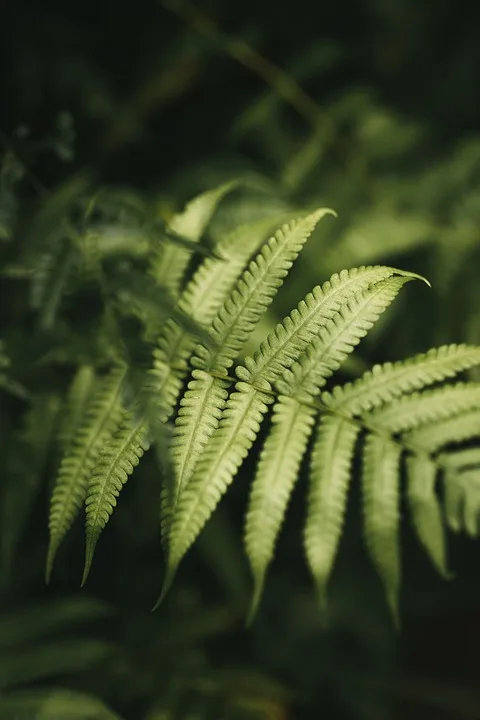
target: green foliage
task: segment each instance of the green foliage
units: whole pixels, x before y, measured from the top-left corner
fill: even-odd
[[[118,650],[113,644],[91,637],[68,636],[64,633],[73,625],[106,617],[112,612],[106,605],[93,600],[72,598],[53,603],[45,603],[0,614],[0,718],[7,718],[67,720],[77,718],[90,718],[94,720],[118,720],[118,716],[111,711],[98,699],[84,693],[57,688],[41,688],[40,684],[67,678],[77,677],[89,669],[97,669],[112,658]]]
[[[220,206],[240,190],[239,182],[228,182],[197,197],[165,225],[163,244],[152,233],[152,217],[143,201],[112,192],[79,200],[84,218],[81,234],[63,232],[77,255],[77,280],[69,293],[92,287],[100,300],[97,350],[80,359],[59,419],[61,459],[51,498],[47,578],[60,546],[83,504],[86,510],[86,555],[83,583],[88,575],[98,540],[116,507],[118,495],[151,443],[155,448],[162,480],[160,523],[167,562],[162,597],[169,587],[185,554],[196,540],[257,441],[263,423],[268,419],[245,518],[245,546],[254,581],[250,618],[256,612],[294,486],[300,476],[304,458],[309,458],[309,487],[304,535],[305,553],[322,605],[326,609],[326,591],[343,531],[355,456],[362,460],[364,533],[367,550],[383,583],[388,603],[397,623],[401,577],[400,546],[401,477],[406,471],[412,522],[420,540],[439,572],[448,577],[442,502],[449,526],[476,534],[479,502],[472,473],[479,463],[476,455],[455,463],[465,442],[478,441],[478,430],[471,420],[479,409],[478,386],[473,382],[451,380],[480,363],[480,349],[466,345],[442,346],[403,361],[375,366],[356,381],[324,388],[408,282],[421,276],[384,265],[366,265],[342,271],[311,290],[280,323],[259,337],[259,325],[319,221],[332,211],[299,212],[297,218],[286,223],[283,211],[258,218],[201,243]],[[138,266],[128,260],[129,243],[101,248],[95,215],[99,210],[106,220],[121,207],[127,222],[147,239]],[[50,319],[40,330],[54,329],[62,314],[63,290],[51,294],[52,282],[46,295],[36,293],[39,315]],[[73,192],[68,188],[42,217],[72,211]],[[446,486],[443,501],[436,490],[439,477]],[[191,250],[203,248],[192,261]],[[312,242],[321,244],[325,231]]]

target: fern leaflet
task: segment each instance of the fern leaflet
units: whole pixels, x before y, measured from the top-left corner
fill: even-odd
[[[86,511],[86,554],[82,585],[85,583],[89,573],[96,545],[100,535],[110,518],[121,490],[148,447],[147,430],[143,417],[134,420],[130,412],[125,412],[124,417],[118,429],[99,455],[88,485],[85,503]]]
[[[55,556],[62,541],[71,526],[78,511],[85,498],[88,478],[95,463],[99,452],[115,430],[122,415],[121,399],[126,368],[122,366],[114,369],[99,383],[99,387],[88,405],[83,422],[74,440],[62,460],[51,499],[49,527],[50,531],[50,541],[47,559],[46,577],[49,581]]]

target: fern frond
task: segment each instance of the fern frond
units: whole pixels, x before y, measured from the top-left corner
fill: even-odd
[[[188,383],[188,387],[180,402],[180,408],[177,415],[171,443],[171,453],[176,475],[176,486],[173,500],[175,504],[183,488],[192,474],[196,463],[206,443],[218,425],[222,410],[228,395],[227,391],[228,383],[201,370],[195,368],[192,373],[192,380]]]
[[[282,379],[276,382],[277,389],[286,394],[292,394],[306,402],[311,401],[318,393],[320,388],[325,382],[341,365],[354,348],[368,332],[379,317],[394,299],[404,284],[409,281],[411,277],[391,277],[377,284],[347,301],[331,319],[326,321],[324,326],[319,329],[318,334],[307,347],[306,351],[292,367],[284,371]]]
[[[252,357],[246,357],[244,363],[249,375],[243,373],[242,379],[248,379],[255,383],[259,379],[273,383],[283,371],[301,354],[323,326],[351,299],[368,288],[394,275],[418,279],[419,276],[383,266],[370,266],[346,270],[334,275],[321,286],[316,286],[298,305],[267,337]]]
[[[254,385],[249,370],[241,366],[235,369],[240,380],[227,402],[218,427],[207,444],[188,484],[183,503],[178,506],[177,520],[173,519],[172,533],[177,535],[175,559],[170,561],[170,565],[175,568],[210,516],[220,498],[228,487],[254,440],[265,412],[272,401],[270,380],[275,379],[275,373],[285,369],[275,364],[279,356],[274,352],[272,356],[272,367],[268,361],[263,364],[262,374],[257,373]],[[380,283],[355,302],[352,297],[343,310],[344,314],[338,313],[338,327],[334,322],[329,330],[338,339],[337,358],[329,360],[331,367],[337,366],[366,330],[362,325],[360,308],[373,321],[395,296],[401,287],[411,276],[391,277],[396,271],[389,268],[386,281]],[[288,343],[297,341],[294,331],[283,345],[287,357],[291,357]],[[340,295],[337,282],[326,287],[336,296],[339,303]],[[360,321],[357,331],[352,329],[352,317]],[[351,287],[351,276],[347,272],[342,279]],[[339,356],[343,336],[350,339],[350,345],[346,342]],[[308,441],[308,432],[304,437],[304,442]],[[326,358],[329,348],[324,348]],[[323,295],[316,300],[324,301]],[[378,268],[374,276],[379,277]],[[300,447],[299,451],[300,459],[302,452]],[[277,330],[276,337],[281,337]],[[305,346],[308,341],[302,340]]]
[[[124,417],[118,429],[108,443],[101,451],[99,455],[88,484],[85,503],[86,513],[86,550],[84,571],[82,581],[82,586],[88,577],[96,545],[101,534],[112,514],[121,490],[148,447],[147,429],[143,417],[134,419],[130,412],[125,412]]]
[[[447,523],[451,529],[457,532],[463,529],[470,537],[477,537],[480,531],[480,447],[476,446],[440,454],[438,460],[444,468],[445,508]]]
[[[453,417],[429,423],[403,435],[403,440],[409,445],[418,447],[431,454],[436,453],[440,448],[449,443],[460,442],[471,439],[478,436],[480,425],[480,409],[474,409],[470,411],[464,411],[460,416],[454,415]]]
[[[308,511],[304,534],[304,543],[307,560],[315,582],[322,610],[326,611],[326,590],[336,556],[344,522],[349,484],[351,475],[351,466],[355,446],[360,428],[341,418],[334,416],[324,415],[319,422],[316,439],[311,456],[310,471],[310,487],[307,505]]]
[[[93,367],[89,365],[82,365],[78,369],[72,381],[65,404],[64,411],[64,416],[60,433],[60,442],[62,447],[65,452],[74,439],[83,419],[89,401],[94,391],[97,378]]]
[[[431,559],[438,572],[446,579],[451,576],[447,568],[446,553],[446,542],[445,531],[441,506],[435,491],[435,486],[438,469],[438,465],[425,452],[407,457],[406,463],[407,467],[408,489],[407,496],[414,528],[420,542]]]
[[[212,323],[211,335],[217,349],[213,351],[206,351],[203,347],[198,348],[198,361],[200,366],[223,374],[231,365],[258,321],[270,304],[301,250],[318,223],[326,214],[334,214],[330,209],[320,209],[310,214],[283,226],[265,244],[258,255],[250,263],[227,300]]]
[[[53,248],[45,253],[36,263],[33,275],[31,289],[31,307],[39,312],[39,325],[41,329],[48,330],[53,327],[64,295],[67,291],[72,279],[73,272],[78,261],[78,251],[67,238],[61,238]]]
[[[438,462],[449,470],[460,471],[458,470],[471,469],[480,466],[480,447],[468,447],[470,448],[459,449],[452,452],[443,453],[438,456]]]
[[[237,181],[230,181],[197,196],[187,204],[184,210],[173,217],[168,227],[172,232],[192,242],[199,242],[207,227],[219,203],[226,194],[235,188]],[[174,295],[178,296],[183,278],[191,256],[191,251],[177,245],[169,243],[163,243],[157,249],[153,256],[150,272],[160,286],[170,291]]]
[[[259,392],[247,383],[238,382],[225,408],[219,425],[210,443],[206,445],[192,478],[181,494],[171,520],[166,574],[161,595],[156,606],[160,603],[171,583],[180,562],[209,518],[253,444],[268,406],[274,400],[270,394]]]
[[[473,538],[477,537],[480,533],[480,466],[463,469],[447,468],[444,475],[444,485],[445,493],[444,500],[446,520],[449,527],[455,532],[464,531]]]
[[[403,285],[412,278],[394,277],[381,282],[347,302],[319,332],[297,363],[284,371],[282,378],[275,384],[283,395],[274,407],[272,430],[266,440],[256,475],[254,479],[245,530],[247,553],[253,571],[255,586],[252,614],[258,605],[266,571],[273,556],[275,541],[281,526],[292,488],[297,477],[300,463],[306,448],[316,413],[315,408],[301,403],[311,403],[328,377],[337,369],[386,308],[393,300]]]
[[[273,557],[275,542],[279,532],[293,487],[298,476],[300,466],[315,419],[315,409],[298,403],[295,398],[280,396],[274,408],[271,429],[261,453],[257,470],[252,487],[245,525],[245,545],[254,580],[254,589],[249,618],[253,618],[260,601],[267,569]]]
[[[181,415],[177,418],[173,434],[172,451],[177,470],[176,483],[178,488],[177,496],[189,481],[197,460],[216,427],[227,397],[225,382],[209,373],[225,374],[254,327],[273,299],[299,252],[321,218],[332,211],[320,209],[301,219],[285,225],[270,238],[240,278],[232,292],[212,323],[210,332],[215,349],[209,349],[203,345],[197,346],[192,362],[197,367],[209,372],[197,374],[190,384],[185,396]]]
[[[50,540],[47,559],[46,576],[48,581],[50,577],[55,557],[61,542],[71,526],[78,511],[85,498],[88,478],[95,463],[98,453],[114,432],[122,416],[122,393],[126,370],[125,366],[121,366],[113,369],[99,384],[98,388],[90,402],[84,420],[72,444],[62,460],[51,499],[49,524]]]
[[[400,575],[399,526],[400,522],[399,491],[399,466],[402,450],[400,445],[387,436],[369,434],[365,440],[363,470],[363,502],[365,539],[370,556],[384,585],[387,601],[397,627],[399,623],[398,604],[398,597],[400,585]]]
[[[399,398],[395,403],[363,415],[362,417],[369,427],[374,426],[392,434],[409,431],[432,422],[449,419],[468,411],[480,408],[480,384],[474,383],[455,383],[457,384],[436,389],[418,392]]]
[[[220,261],[214,258],[208,258],[201,264],[179,299],[179,308],[205,327],[210,323],[223,304],[239,275],[252,254],[257,250],[266,232],[276,225],[274,216],[238,228],[218,243],[217,250],[224,258]],[[166,411],[166,419],[171,415],[178,399],[188,367],[187,361],[198,341],[172,320],[168,320],[157,342],[157,347],[154,351],[154,365],[152,369],[153,389]]]
[[[376,365],[355,382],[333,388],[332,393],[322,393],[322,403],[331,409],[353,416],[372,410],[388,403],[401,395],[415,391],[449,378],[480,363],[480,348],[475,346],[461,345],[449,345],[433,349],[404,361]]]

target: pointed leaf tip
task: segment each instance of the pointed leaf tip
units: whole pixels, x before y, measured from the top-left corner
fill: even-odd
[[[81,583],[82,588],[85,584],[89,575],[93,559],[96,546],[99,538],[99,534],[87,534],[86,542],[85,561],[83,573]]]
[[[398,600],[398,592],[387,592],[387,603],[390,611],[390,615],[392,619],[394,629],[397,634],[399,634],[401,630],[401,625],[399,609]]]
[[[246,619],[246,626],[249,627],[251,626],[258,612],[259,606],[263,595],[265,576],[263,572],[260,577],[257,575],[254,579],[254,587],[250,607]]]
[[[170,565],[167,569],[165,576],[160,594],[157,600],[152,608],[152,612],[156,611],[162,603],[171,587],[176,574],[177,568]]]
[[[56,555],[58,548],[58,544],[50,542],[47,555],[45,573],[45,582],[48,586],[50,584],[53,567]]]
[[[403,271],[402,275],[403,274],[413,279],[416,279],[421,281],[427,285],[431,290],[432,286],[429,280],[423,276],[419,274],[412,272],[407,271]]]

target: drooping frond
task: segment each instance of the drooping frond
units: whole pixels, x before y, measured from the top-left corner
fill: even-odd
[[[304,543],[307,560],[316,584],[321,607],[326,610],[326,590],[336,556],[343,527],[351,473],[351,465],[355,446],[360,428],[340,417],[324,415],[319,423],[310,463],[310,487],[307,506],[308,510],[304,534]]]
[[[88,577],[96,545],[100,535],[109,520],[123,486],[138,464],[148,446],[148,431],[143,417],[134,418],[130,412],[125,412],[122,421],[113,436],[100,452],[88,483],[88,487],[85,500],[86,516],[86,551],[85,566],[82,581],[82,586]]]
[[[114,432],[122,416],[122,394],[126,368],[122,366],[113,369],[106,377],[98,381],[98,387],[89,404],[82,424],[62,460],[51,499],[49,527],[50,531],[50,541],[48,553],[46,575],[48,580],[52,570],[54,559],[61,542],[68,531],[85,497],[88,479],[96,461],[99,452]]]
[[[344,271],[310,293],[286,319],[269,335],[252,358],[247,357],[242,365],[237,366],[236,373],[240,381],[228,400],[218,429],[205,449],[194,475],[195,493],[201,496],[203,492],[208,492],[212,478],[216,478],[221,495],[228,486],[255,439],[264,414],[272,400],[271,385],[299,356],[323,325],[349,300],[354,298],[356,294],[399,272],[391,268],[375,267]],[[207,512],[205,520],[210,516]]]
[[[363,502],[365,539],[370,556],[378,572],[384,586],[388,604],[397,626],[399,622],[398,599],[401,577],[399,539],[400,509],[399,476],[399,467],[402,451],[401,446],[386,435],[369,434],[365,442],[363,472]]]
[[[180,408],[176,418],[171,445],[171,451],[175,472],[175,494],[173,501],[175,505],[179,495],[191,476],[197,461],[206,443],[218,425],[222,409],[228,395],[227,390],[228,382],[214,377],[201,369],[194,369],[192,373],[192,379],[188,384],[187,389],[180,402]]]
[[[409,456],[406,461],[408,481],[408,490],[407,495],[414,528],[420,541],[439,573],[446,578],[450,577],[447,567],[446,552],[446,536],[442,509],[435,488],[438,470],[438,466],[427,453],[420,453]]]
[[[252,569],[255,585],[252,613],[258,604],[267,568],[273,556],[275,541],[281,526],[291,492],[298,474],[300,462],[305,452],[317,410],[305,403],[312,402],[327,379],[342,363],[394,298],[401,288],[411,278],[391,277],[381,282],[347,302],[332,319],[328,320],[291,369],[285,369],[282,378],[275,384],[282,394],[273,411],[273,427],[266,440],[256,475],[254,479],[245,530],[247,553]]]
[[[273,557],[275,541],[282,523],[293,486],[298,476],[300,464],[315,420],[315,411],[310,407],[301,404],[291,397],[281,396],[273,409],[272,428],[264,445],[253,484],[245,524],[245,544],[254,580],[254,589],[250,613],[250,617],[254,616],[261,598],[267,568]]]
[[[172,524],[170,561],[171,573],[197,536],[230,483],[252,444],[268,406],[272,402],[271,383],[277,373],[288,368],[288,364],[278,366],[278,352],[271,352],[272,366],[268,361],[263,363],[262,373],[257,372],[253,383],[250,371],[240,366],[236,368],[240,381],[228,400],[218,428],[211,429],[213,435],[203,451],[200,461],[179,502]],[[326,295],[317,293],[316,303],[328,303],[329,294],[335,295],[339,309],[333,319],[324,320],[325,327],[305,360],[307,366],[313,356],[319,363],[315,381],[310,377],[310,389],[316,382],[319,386],[349,353],[410,277],[394,276],[395,270],[390,268],[385,279],[355,299],[355,293],[339,292],[339,282],[327,284]],[[301,414],[304,423],[300,437],[295,433],[299,444],[296,448],[296,459],[291,468],[300,463],[308,438],[308,424],[305,413]],[[275,336],[282,339],[282,348],[286,357],[294,358],[288,343],[299,343],[294,329],[290,327],[288,341],[277,328]],[[290,473],[285,476],[282,494],[285,507],[296,473]],[[308,341],[313,335],[308,323],[304,323],[303,347],[308,347]],[[272,525],[277,531],[284,514],[279,511],[278,517]],[[352,288],[352,278],[347,272],[342,280]],[[276,531],[269,541],[265,540],[265,546],[273,547]],[[319,322],[314,313],[312,321],[318,332]],[[377,271],[369,281],[374,283],[374,278],[386,275]],[[283,411],[280,417],[286,418],[286,424],[290,423],[290,416]],[[290,394],[284,381],[281,392]],[[269,451],[266,458],[274,458],[274,453]],[[301,384],[296,389],[303,398]],[[264,477],[274,477],[268,470]],[[270,548],[265,556],[272,556]]]
[[[272,331],[268,309],[306,241],[327,210],[320,210],[283,225],[265,242],[266,231],[281,224],[273,215],[230,232],[231,222],[220,219],[209,237],[215,239],[189,263],[222,198],[236,184],[228,183],[195,199],[166,227],[146,222],[146,205],[128,207],[131,231],[139,227],[148,242],[123,260],[122,242],[103,253],[93,249],[98,294],[105,300],[108,350],[100,352],[102,363],[118,349],[129,365],[102,378],[89,366],[79,368],[66,403],[61,437],[64,454],[52,500],[47,575],[51,572],[54,557],[83,500],[86,506],[86,579],[97,542],[116,505],[119,492],[152,441],[164,476],[161,526],[167,562],[166,591],[182,559],[207,522],[256,441],[263,422],[270,411],[245,520],[245,542],[254,582],[251,614],[255,613],[294,485],[310,443],[308,504],[304,538],[306,556],[323,606],[342,534],[355,451],[363,452],[363,492],[364,528],[368,551],[384,585],[392,612],[397,620],[400,577],[400,479],[405,467],[406,497],[416,535],[437,569],[447,578],[444,514],[450,527],[472,534],[478,532],[480,450],[473,448],[480,435],[480,384],[453,380],[480,362],[480,348],[466,345],[442,346],[402,362],[375,366],[357,380],[323,393],[328,378],[332,377],[407,282],[420,276],[390,267],[374,266],[344,270],[313,290]],[[88,238],[75,245],[64,226],[50,222],[58,216],[58,207],[42,223],[50,225],[50,239],[29,254],[35,258],[50,250],[53,237],[88,253]],[[63,214],[77,207],[71,191],[60,204]],[[145,364],[143,352],[152,341],[156,348]],[[139,345],[134,330],[140,324],[143,337]],[[124,408],[140,407],[140,418]],[[151,260],[147,278],[143,266]]]
[[[242,462],[247,455],[254,441],[269,405],[274,400],[270,394],[259,392],[248,383],[238,382],[223,412],[222,419],[213,437],[204,449],[193,477],[180,495],[171,522],[169,539],[167,572],[160,601],[171,583],[180,561],[193,543],[209,518]]]

